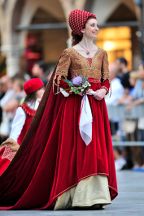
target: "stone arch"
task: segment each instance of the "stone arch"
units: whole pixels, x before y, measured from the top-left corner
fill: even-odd
[[[17,32],[16,30],[16,26],[18,25],[25,26],[29,25],[37,10],[40,8],[53,15],[60,22],[66,22],[66,19],[64,9],[60,0],[52,0],[54,1],[49,0],[49,1],[45,0],[41,1],[42,0],[22,0],[24,1],[16,0],[12,0],[7,2],[6,9],[2,14],[3,22],[2,31],[1,29],[3,41],[2,42],[2,46],[1,48],[3,52],[7,59],[7,72],[9,76],[11,76],[18,72],[19,68],[19,58],[24,49],[25,43],[26,31],[21,32]],[[67,33],[67,37],[68,39],[68,35]]]
[[[98,21],[100,25],[105,23],[109,18],[117,9],[123,5],[132,13],[136,16],[136,7],[134,3],[134,0],[126,0],[128,1],[122,0],[116,0],[118,1],[108,0],[110,1],[105,0],[101,1],[102,0],[96,0],[95,2],[94,0],[92,7],[91,5],[92,10],[91,12],[95,14],[96,14],[96,15],[98,19]]]
[[[34,0],[28,0],[24,6],[23,11],[19,25],[24,26],[26,26],[31,24],[50,23],[59,23],[66,22],[66,19],[64,11],[62,6],[59,0],[57,0],[49,1],[50,4],[46,4],[46,1]],[[62,29],[58,30],[40,30],[41,34],[41,36],[42,44],[46,44],[43,46],[44,60],[47,62],[53,62],[57,61],[62,50],[66,48],[67,46],[66,41],[68,37],[68,29]],[[19,33],[19,43],[22,50],[24,49],[25,45],[25,39],[28,32],[29,31],[23,31]],[[63,35],[63,37],[60,37],[59,40],[57,39],[58,35]],[[48,52],[49,49],[49,54]]]
[[[136,21],[137,19],[137,17],[134,10],[133,9],[135,8],[131,8],[127,5],[122,2],[115,10],[116,11],[113,11],[109,18],[108,17],[107,22],[120,21]],[[123,11],[123,13],[121,16],[121,11]]]
[[[49,5],[47,2],[48,1],[32,0],[23,0],[25,1],[25,5],[24,3],[23,8],[20,19],[19,18],[19,23],[15,22],[15,24],[23,26],[26,26],[30,24],[32,19],[37,12],[37,11],[39,8],[47,12],[52,14],[55,17],[62,22],[66,22],[66,20],[64,12],[61,4],[59,0],[57,0],[49,1]],[[24,46],[24,42],[25,36],[27,32],[26,31],[24,32],[20,32],[19,35],[19,43],[22,48]],[[17,20],[16,17],[15,20]],[[19,15],[18,13],[17,16]]]

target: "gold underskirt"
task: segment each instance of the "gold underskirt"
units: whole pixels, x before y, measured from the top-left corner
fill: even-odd
[[[76,187],[74,187],[61,195],[61,196],[58,197],[55,205],[54,210],[67,209],[73,207],[89,207],[98,204],[102,204],[102,206],[104,206],[110,204],[111,204],[110,191],[109,193],[108,181],[107,176],[98,175],[96,176],[92,176],[83,180],[80,181]]]

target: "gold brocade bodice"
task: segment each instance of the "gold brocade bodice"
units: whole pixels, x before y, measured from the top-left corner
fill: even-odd
[[[94,56],[93,55],[91,66],[89,63],[88,59],[86,58],[77,51],[72,47],[69,48],[64,50],[59,60],[56,71],[54,79],[54,84],[57,77],[57,84],[59,87],[61,77],[63,76],[66,80],[67,79],[70,77],[81,75],[85,77],[92,78],[99,80],[106,81],[104,80],[109,79],[108,59],[107,52],[100,48],[98,48],[98,49]]]

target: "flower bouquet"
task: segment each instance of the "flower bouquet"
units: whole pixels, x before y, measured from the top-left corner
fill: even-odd
[[[70,88],[66,89],[62,89],[63,92],[64,91],[69,90],[69,92],[74,92],[76,94],[80,93],[81,91],[84,96],[85,91],[89,89],[91,85],[90,84],[87,77],[77,76],[78,77],[74,77],[72,81],[65,79],[61,79],[66,82]],[[60,93],[62,91],[58,92],[56,94]]]

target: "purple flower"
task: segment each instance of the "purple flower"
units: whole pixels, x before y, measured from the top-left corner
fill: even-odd
[[[78,77],[74,77],[72,81],[74,83],[72,84],[79,85],[81,82],[82,84],[82,77],[80,76],[76,76]]]

